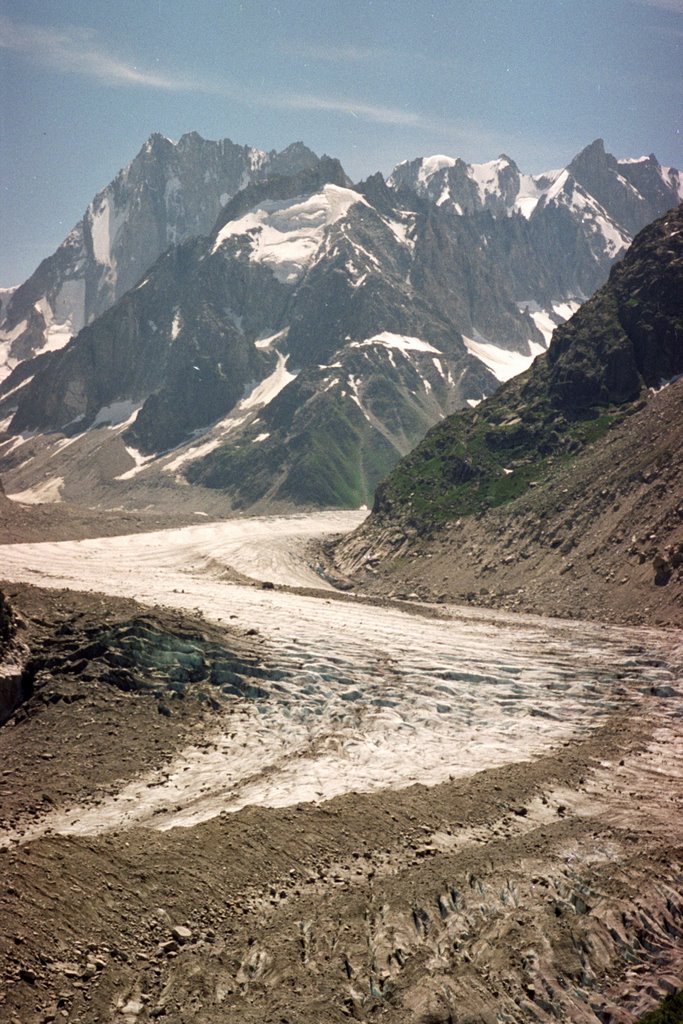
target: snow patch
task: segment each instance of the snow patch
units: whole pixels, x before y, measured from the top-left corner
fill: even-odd
[[[379,346],[400,351],[404,353],[411,351],[428,352],[437,355],[443,354],[429,343],[415,337],[399,335],[391,332],[382,332],[368,339],[358,342],[352,342],[350,347],[355,348],[370,346]]]
[[[140,408],[142,403],[136,403],[130,400],[120,400],[103,407],[98,412],[90,427],[95,428],[106,424],[110,427],[120,426],[132,422]]]
[[[552,308],[554,313],[563,320],[569,320],[580,307],[580,302],[573,299],[562,302],[553,304]]]
[[[43,295],[34,305],[34,309],[43,317],[46,327],[44,344],[33,354],[38,355],[58,350],[66,346],[71,339],[84,326],[85,314],[85,281],[81,279],[72,279],[64,282],[55,298],[54,309]]]
[[[551,201],[557,198],[562,191],[569,178],[569,173],[565,168],[557,177],[550,188],[545,192],[545,198],[547,202]]]
[[[267,201],[242,217],[228,223],[219,231],[212,249],[213,255],[229,237],[248,235],[251,243],[250,260],[266,264],[280,283],[294,284],[302,277],[320,247],[327,227],[345,216],[350,207],[358,203],[369,205],[360,194],[352,190],[329,184],[320,192],[308,197],[299,197],[284,201]]]
[[[3,330],[0,331],[0,340],[4,342],[11,343],[21,336],[28,326],[28,321],[25,319],[16,324],[12,329],[7,331]]]
[[[222,436],[213,438],[203,444],[191,446],[191,447],[177,456],[163,467],[163,472],[175,472],[187,463],[198,459],[214,450],[223,442],[224,437],[230,432],[228,428]],[[243,421],[239,419],[232,421],[232,427],[237,426]]]
[[[3,352],[0,349],[0,359],[4,358],[4,362],[0,362],[0,381],[2,381],[11,374],[12,370],[19,365],[19,359],[12,359],[7,351]],[[23,387],[34,379],[32,377],[28,377],[19,384],[17,384],[3,394],[3,400],[7,398],[21,387]]]
[[[142,455],[142,453],[135,449],[126,445],[125,450],[135,463],[134,467],[115,477],[114,479],[123,481],[131,479],[143,470],[145,466],[156,458],[154,454],[147,456]]]
[[[241,401],[237,408],[241,410],[247,410],[268,404],[292,381],[296,378],[296,374],[286,370],[287,357],[278,352],[276,368],[271,375],[257,385],[250,394]]]
[[[520,176],[520,184],[518,193],[513,206],[513,211],[521,213],[527,220],[531,216],[544,192],[538,180],[532,176],[524,174]]]
[[[542,334],[548,347],[555,329],[559,324],[571,318],[581,304],[577,299],[570,299],[552,304],[550,309],[541,307],[535,300],[523,300],[518,302],[517,306],[521,313],[526,311],[532,319],[535,325]]]
[[[546,343],[546,347],[550,345],[553,333],[557,323],[553,321],[548,313],[543,311],[529,313],[535,325],[542,334]]]
[[[382,222],[387,226],[399,243],[412,251],[415,247],[414,240],[410,237],[409,233],[413,225],[412,221],[404,222],[391,218],[387,218],[381,217]]]
[[[668,379],[661,379],[658,386],[652,387],[648,389],[652,394],[657,394],[681,378],[683,374],[677,374],[672,377]]]
[[[257,349],[268,349],[278,340],[284,337],[288,334],[288,327],[276,333],[265,337],[261,337],[255,340],[254,344]]]
[[[529,342],[530,354],[525,354],[504,349],[484,340],[475,340],[463,335],[463,341],[467,350],[487,367],[499,381],[504,382],[521,373],[529,367],[537,355],[545,351],[544,346]]]
[[[454,158],[441,154],[437,154],[422,159],[420,169],[418,173],[418,183],[426,185],[433,176],[440,171],[454,166],[456,162]]]
[[[267,153],[259,149],[251,148],[248,157],[250,167],[252,171],[257,171],[263,167],[267,159]]]
[[[124,208],[119,212],[107,194],[100,198],[97,208],[94,203],[90,209],[90,222],[93,253],[96,261],[103,265],[111,267],[113,246],[120,228],[125,221],[127,212]]]
[[[485,203],[487,196],[492,195],[500,196],[500,173],[510,166],[509,160],[499,158],[495,160],[479,164],[468,165],[467,173],[469,178],[474,182],[477,187],[481,201]]]
[[[359,389],[359,385],[361,382],[361,377],[355,378],[350,375],[348,377],[347,384],[350,390],[350,397],[361,411],[366,419],[370,422],[370,418],[364,408],[360,400]]]
[[[667,185],[676,189],[679,199],[683,201],[683,176],[677,169],[670,167],[662,167],[661,169],[663,181]]]
[[[16,492],[6,495],[12,500],[25,504],[61,503],[61,490],[65,480],[61,477],[52,477],[33,487],[20,492]]]

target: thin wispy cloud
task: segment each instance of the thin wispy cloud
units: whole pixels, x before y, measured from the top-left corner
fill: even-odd
[[[60,29],[15,22],[0,16],[0,48],[22,54],[35,63],[57,71],[83,75],[105,84],[145,87],[170,91],[179,91],[188,88],[187,83],[127,63],[106,52],[99,41],[96,33],[91,30],[75,27]]]
[[[305,60],[333,63],[360,63],[380,60],[392,56],[391,51],[385,48],[354,46],[321,45],[301,43],[283,43],[279,51],[289,56]]]
[[[96,32],[73,26],[61,29],[14,22],[0,15],[0,49],[11,50],[42,66],[61,73],[77,74],[111,87],[130,87],[179,93],[183,92],[216,96],[264,108],[337,114],[367,123],[414,130],[448,139],[452,146],[482,137],[476,127],[437,118],[409,109],[361,101],[352,98],[315,94],[250,89],[246,91],[228,80],[204,80],[175,74],[161,73],[127,62],[107,52]],[[349,49],[331,47],[326,52],[340,60]],[[366,59],[360,55],[379,52],[354,48],[355,59]]]
[[[349,99],[329,97],[310,94],[285,94],[267,100],[285,109],[337,112],[372,122],[400,126],[417,126],[425,123],[425,119],[419,113],[403,109],[354,101]]]
[[[683,0],[640,0],[640,2],[648,6],[683,15]]]
[[[82,75],[109,86],[126,86],[174,92],[191,92],[222,96],[233,99],[240,97],[244,102],[281,109],[329,112],[353,117],[373,123],[451,132],[454,126],[429,119],[414,111],[338,97],[283,92],[273,93],[250,90],[248,95],[230,82],[205,81],[155,72],[126,62],[106,52],[95,32],[77,27],[58,29],[15,22],[0,16],[0,47],[22,54],[34,62],[59,72]],[[328,52],[331,60],[333,51],[339,60],[353,52],[356,59],[363,59],[360,55],[372,52],[345,48],[331,48]]]
[[[308,94],[283,93],[276,96],[259,96],[251,97],[254,102],[283,109],[336,113],[352,117],[364,122],[408,129],[445,140],[451,147],[468,146],[497,146],[500,140],[499,133],[484,130],[475,124],[436,117],[409,109],[355,101],[351,99]]]

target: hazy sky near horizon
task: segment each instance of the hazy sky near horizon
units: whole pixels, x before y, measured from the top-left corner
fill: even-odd
[[[2,140],[2,188],[0,194],[0,286],[19,284],[56,247],[82,215],[90,199],[131,159],[154,130],[176,140],[187,131],[271,150],[300,139],[317,152],[338,156],[356,181],[379,169],[386,174],[400,160],[438,152],[482,162],[505,152],[531,173],[560,166],[598,136],[617,157],[654,153],[665,166],[683,164],[683,0],[229,0],[0,0],[0,136]]]

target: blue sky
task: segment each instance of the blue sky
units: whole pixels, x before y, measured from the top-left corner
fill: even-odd
[[[618,157],[654,152],[663,164],[683,165],[683,0],[243,0],[0,0],[0,136],[2,143],[0,206],[0,285],[18,284],[60,243],[92,198],[135,154],[153,130],[175,139],[187,131],[271,150],[301,139],[317,152],[338,156],[354,180],[381,169],[386,174],[401,159],[441,152],[471,161],[488,160],[506,151],[527,172],[561,166],[597,136]]]

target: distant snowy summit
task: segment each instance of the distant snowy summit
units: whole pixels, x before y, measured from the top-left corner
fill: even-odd
[[[488,211],[495,216],[521,215],[527,220],[552,207],[580,220],[595,237],[596,256],[602,250],[614,258],[627,247],[637,231],[683,199],[683,177],[677,169],[661,166],[654,155],[619,160],[605,152],[603,140],[598,139],[585,149],[564,169],[549,171],[535,176],[522,173],[513,160],[504,154],[490,162],[469,164],[460,159],[442,155],[423,157],[400,163],[389,178],[389,184],[397,188],[408,188],[459,215]]]
[[[318,166],[319,158],[300,141],[277,153],[239,145],[227,140],[209,141],[192,131],[175,143],[155,132],[132,161],[92,201],[79,222],[53,255],[49,256],[20,288],[0,292],[0,380],[24,359],[58,349],[129,290],[168,246],[211,231],[222,208],[248,185]],[[488,163],[472,164],[442,154],[399,163],[386,183],[391,190],[407,189],[460,216],[486,211],[496,217],[518,214],[530,220],[551,209],[581,222],[596,262],[610,261],[627,247],[635,232],[683,198],[683,182],[677,169],[661,167],[654,156],[618,161],[606,152],[600,139],[580,153],[567,168],[534,176],[521,173],[514,161],[504,155]]]

